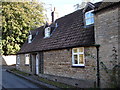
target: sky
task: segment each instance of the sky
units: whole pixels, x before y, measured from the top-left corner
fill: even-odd
[[[75,10],[75,9],[74,5],[79,4],[83,1],[86,2],[84,1],[88,1],[86,0],[38,0],[40,1],[44,3],[45,3],[45,7],[47,16],[51,22],[51,10],[53,10],[55,6],[57,12],[58,12],[59,17],[61,17],[70,13],[74,12]],[[103,1],[101,0],[89,0],[90,1],[94,3],[96,2]]]

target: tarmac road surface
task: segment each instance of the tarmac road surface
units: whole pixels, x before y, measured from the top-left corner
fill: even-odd
[[[2,87],[5,88],[39,88],[41,90],[43,89],[34,84],[28,81],[13,74],[6,71],[6,69],[2,69]]]

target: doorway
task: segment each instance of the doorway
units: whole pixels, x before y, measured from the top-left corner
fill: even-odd
[[[33,70],[31,70],[33,74],[39,75],[37,74],[43,74],[43,52],[39,52],[37,53],[33,53],[32,56],[31,69]]]

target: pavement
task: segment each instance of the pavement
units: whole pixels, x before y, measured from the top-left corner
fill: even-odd
[[[61,89],[57,87],[43,82],[37,80],[38,76],[33,75],[29,76],[24,76],[20,74],[10,71],[11,68],[16,68],[13,66],[14,67],[9,67],[5,66],[2,68],[6,69],[8,75],[8,71],[10,75],[10,73],[16,75],[14,76],[22,78],[28,81],[29,82],[34,83],[32,84],[36,85],[36,88],[45,88],[53,89],[57,90],[55,89],[59,90]],[[34,88],[35,86],[30,85]],[[10,79],[9,81],[11,81]],[[4,71],[4,73],[5,73],[5,72]],[[25,84],[25,83],[24,82],[24,84]],[[28,85],[28,87],[29,87],[29,86]],[[31,88],[31,87],[30,86],[30,88]]]

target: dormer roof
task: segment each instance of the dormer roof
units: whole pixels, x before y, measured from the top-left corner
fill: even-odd
[[[88,2],[83,10],[83,13],[88,12],[86,11],[94,10],[95,6],[93,3],[89,2]]]

